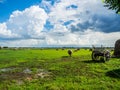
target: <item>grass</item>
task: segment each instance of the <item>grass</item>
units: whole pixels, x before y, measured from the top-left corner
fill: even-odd
[[[103,63],[99,61],[95,62],[91,60],[91,51],[83,49],[73,53],[72,57],[69,57],[67,53],[67,49],[63,50],[59,49],[60,50],[52,49],[42,49],[44,50],[38,49],[24,49],[16,50],[2,49],[4,50],[0,50],[0,90],[95,90],[93,89],[102,90],[119,90],[120,88],[120,81],[119,83],[120,77],[120,59],[118,58],[111,58],[110,61]]]

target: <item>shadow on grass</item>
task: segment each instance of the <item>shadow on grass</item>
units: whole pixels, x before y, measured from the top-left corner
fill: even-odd
[[[105,63],[103,61],[99,60],[89,60],[85,61],[82,62],[86,63]]]
[[[62,56],[62,58],[69,58],[71,56]]]
[[[63,61],[70,61],[74,59],[71,55],[71,57],[69,56],[62,56],[61,59]]]
[[[106,74],[106,76],[113,77],[111,78],[116,78],[120,79],[120,69],[116,69],[114,70],[108,71]]]

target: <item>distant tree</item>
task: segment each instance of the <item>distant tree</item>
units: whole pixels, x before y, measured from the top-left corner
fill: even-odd
[[[9,47],[7,46],[2,47],[5,49]]]
[[[106,4],[104,6],[109,8],[107,9],[115,10],[117,12],[115,13],[120,13],[120,0],[104,0],[102,1]]]

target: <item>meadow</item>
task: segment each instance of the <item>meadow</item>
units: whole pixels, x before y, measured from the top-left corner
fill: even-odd
[[[108,61],[104,63],[100,61],[92,61],[91,58],[91,51],[88,49],[81,49],[76,52],[73,52],[73,54],[71,58],[67,53],[68,48],[64,50],[60,49],[31,49],[27,48],[29,49],[1,49],[0,52],[0,90],[120,90],[120,59],[118,58],[112,58]]]

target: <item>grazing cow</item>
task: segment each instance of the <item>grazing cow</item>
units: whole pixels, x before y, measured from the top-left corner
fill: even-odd
[[[68,50],[69,57],[70,56],[72,56],[72,50]]]

